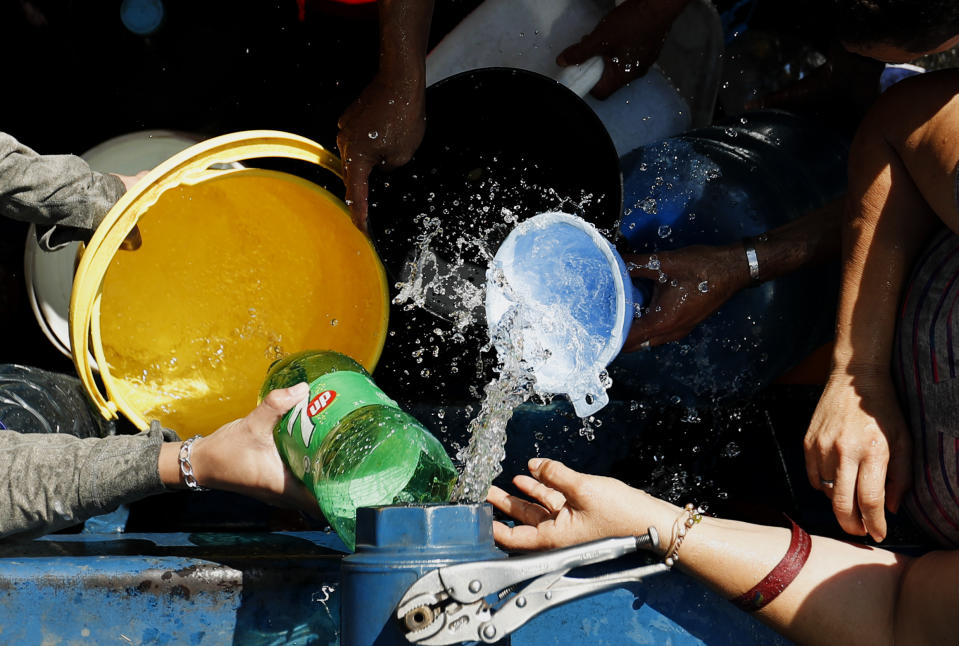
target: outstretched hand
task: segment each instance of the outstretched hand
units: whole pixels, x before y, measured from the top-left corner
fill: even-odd
[[[627,0],[603,18],[592,31],[575,44],[568,47],[560,53],[555,62],[562,67],[580,64],[595,56],[602,56],[605,62],[604,73],[590,93],[597,98],[605,99],[628,82],[645,74],[658,57],[673,22],[689,0]]]
[[[309,393],[308,384],[302,383],[289,388],[274,390],[247,416],[224,425],[211,435],[198,439],[193,446],[192,464],[198,481],[202,486],[243,494],[277,506],[297,508],[319,514],[318,505],[314,497],[295,477],[284,464],[274,443],[273,430],[280,418]]]
[[[496,542],[508,549],[523,550],[540,550],[557,548],[581,543],[601,538],[643,534],[660,516],[669,519],[669,512],[662,513],[661,507],[665,504],[616,479],[579,473],[560,462],[548,459],[534,458],[529,461],[530,476],[516,476],[513,481],[515,486],[532,501],[508,494],[496,486],[490,488],[486,500],[518,523],[513,527],[494,521],[493,531]]]
[[[368,177],[376,166],[388,169],[404,165],[410,160],[421,142],[425,131],[425,89],[417,83],[411,83],[405,79],[398,79],[394,84],[389,74],[379,74],[340,118],[337,143],[343,163],[347,200],[355,225],[366,233],[368,210]]]
[[[882,541],[888,531],[883,507],[896,512],[906,491],[911,483],[911,438],[899,407],[895,390],[888,376],[855,377],[836,371],[830,379],[818,404],[804,440],[805,460],[810,484],[831,499],[834,513],[843,530],[852,535],[869,534],[875,541]]]
[[[624,254],[623,258],[629,264],[631,277],[649,279],[655,285],[652,297],[642,317],[634,321],[622,351],[629,352],[643,347],[656,346],[685,337],[701,322],[718,309],[737,292],[749,284],[748,266],[741,248],[735,245],[718,247],[698,245],[651,255]]]

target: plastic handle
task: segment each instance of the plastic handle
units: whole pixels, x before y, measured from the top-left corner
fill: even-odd
[[[230,133],[201,142],[175,155],[152,170],[118,200],[95,231],[82,256],[76,270],[70,304],[70,336],[74,361],[79,376],[101,414],[109,420],[117,417],[116,395],[110,387],[109,370],[99,338],[100,289],[111,260],[144,211],[154,204],[163,192],[178,185],[197,183],[207,178],[235,171],[210,169],[213,165],[229,164],[255,158],[278,157],[303,160],[323,167],[342,178],[342,165],[337,157],[312,140],[286,132],[265,130]],[[108,394],[104,396],[96,385],[89,355],[92,335],[93,350]],[[139,429],[146,429],[149,424],[146,419],[130,419]]]
[[[577,65],[570,65],[562,69],[556,80],[581,97],[585,97],[601,78],[604,71],[605,63],[602,57],[595,56]]]

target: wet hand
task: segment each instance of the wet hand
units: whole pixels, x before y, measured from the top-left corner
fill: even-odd
[[[654,285],[653,294],[642,317],[634,321],[623,348],[626,353],[645,347],[656,346],[685,337],[702,321],[722,306],[730,297],[749,284],[748,266],[741,246],[735,245],[717,247],[697,245],[651,255],[623,254],[632,277],[649,279]]]
[[[518,490],[533,500],[510,495],[498,487],[491,487],[486,500],[518,523],[513,527],[494,521],[493,533],[497,543],[508,549],[521,550],[535,550],[552,549],[608,537],[644,534],[651,523],[653,514],[644,514],[644,510],[652,510],[664,504],[616,479],[579,473],[554,460],[535,458],[529,461],[530,476],[516,476],[513,481]],[[669,518],[668,510],[663,517]]]
[[[592,32],[583,37],[579,42],[566,48],[556,59],[557,64],[564,67],[579,64],[595,56],[602,56],[605,62],[604,73],[590,93],[597,98],[605,99],[628,82],[645,74],[658,57],[672,22],[689,0],[627,0],[604,17]]]
[[[346,199],[357,227],[366,233],[368,209],[368,178],[373,169],[378,166],[388,169],[404,165],[410,160],[422,140],[425,130],[425,90],[420,83],[411,83],[403,79],[392,82],[387,75],[378,75],[340,118],[337,143],[343,163]]]
[[[211,435],[199,439],[193,444],[192,463],[197,480],[201,486],[244,494],[277,506],[297,508],[319,514],[316,500],[285,466],[273,441],[273,429],[281,417],[308,394],[308,385],[302,383],[292,387],[273,391],[247,416],[224,425]]]
[[[834,513],[843,530],[854,535],[868,534],[876,541],[884,540],[887,531],[884,507],[895,513],[911,481],[911,441],[890,377],[882,374],[859,376],[848,374],[846,370],[834,370],[819,402],[804,440],[805,460],[810,484],[831,499]]]

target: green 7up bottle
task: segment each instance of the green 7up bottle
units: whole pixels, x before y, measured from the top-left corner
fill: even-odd
[[[274,430],[274,439],[281,456],[293,473],[313,492],[328,522],[351,550],[355,548],[355,520],[357,507],[412,503],[447,502],[458,474],[441,443],[415,419],[406,413],[377,387],[363,367],[351,358],[333,351],[304,351],[281,359],[271,366],[260,394],[261,399],[272,390],[306,382],[310,384],[310,394],[282,418]]]

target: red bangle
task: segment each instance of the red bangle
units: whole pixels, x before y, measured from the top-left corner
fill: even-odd
[[[734,605],[745,612],[755,612],[774,600],[798,575],[808,558],[811,547],[811,540],[810,535],[787,516],[792,528],[791,542],[786,554],[780,562],[755,586],[745,593],[730,600]]]

